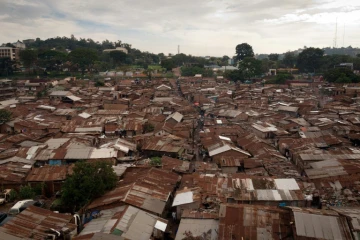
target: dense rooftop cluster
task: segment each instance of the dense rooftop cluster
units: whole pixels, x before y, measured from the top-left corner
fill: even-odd
[[[223,78],[204,78],[200,76],[174,79],[130,80],[107,81],[104,86],[96,87],[93,82],[69,78],[61,81],[35,80],[19,81],[15,83],[4,79],[2,87],[15,89],[13,98],[0,101],[0,107],[12,113],[11,118],[0,125],[0,183],[3,189],[19,190],[22,186],[43,184],[42,194],[45,199],[54,200],[67,178],[73,174],[74,163],[80,161],[110,163],[118,178],[116,187],[82,206],[77,206],[76,211],[80,220],[69,215],[31,206],[0,228],[0,239],[43,239],[51,227],[53,234],[66,232],[78,239],[145,239],[237,239],[358,239],[360,232],[360,148],[359,85],[329,85],[324,82],[292,81],[285,85],[273,85],[262,82],[251,84],[235,84]],[[44,93],[36,97],[28,95],[28,91]]]

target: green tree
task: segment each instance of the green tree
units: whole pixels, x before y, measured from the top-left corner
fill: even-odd
[[[37,51],[28,49],[30,50],[24,50],[20,51],[19,55],[20,59],[25,67],[29,69],[29,68],[33,67],[37,59]]]
[[[278,61],[279,57],[279,54],[274,53],[270,53],[272,54],[269,54],[268,58],[270,59],[268,60],[274,61]]]
[[[62,188],[62,193],[61,200],[64,205],[68,206],[74,210],[77,210],[90,201],[97,197],[101,196],[107,191],[112,189],[116,186],[118,179],[112,168],[111,164],[105,162],[101,162],[91,163],[81,161],[76,163],[73,169],[73,174],[70,176],[68,176]]]
[[[12,113],[8,110],[4,109],[0,109],[0,124],[2,124],[8,122],[11,118]]]
[[[97,87],[101,87],[105,85],[105,83],[103,81],[99,80],[98,79],[95,83],[96,88]]]
[[[113,59],[115,64],[120,65],[125,63],[127,56],[127,54],[122,51],[111,51],[110,53],[110,57]]]
[[[296,62],[296,58],[295,54],[291,52],[287,52],[287,54],[286,52],[282,61],[282,62],[285,66],[285,67],[289,68],[293,68]]]
[[[236,46],[236,58],[239,62],[240,61],[248,57],[254,57],[254,53],[251,45],[250,45],[246,43],[243,43]]]
[[[350,69],[346,68],[334,68],[325,72],[323,76],[326,81],[331,82],[339,82],[348,81],[348,79],[350,79],[350,83],[351,82],[357,83],[360,82],[360,76],[358,76],[351,71]]]
[[[152,157],[150,160],[150,165],[155,166],[159,166],[163,163],[162,162],[160,157]]]
[[[313,47],[303,50],[299,55],[297,61],[297,66],[301,72],[315,72],[321,65],[322,58],[324,54],[324,50],[323,50],[319,48],[311,48]]]
[[[167,71],[171,71],[172,69],[176,67],[176,66],[173,60],[171,59],[166,59],[161,61],[161,66],[167,70]]]
[[[36,194],[34,190],[30,185],[25,185],[27,186],[21,186],[19,192],[19,198],[22,199],[32,199],[34,198]]]
[[[350,78],[348,77],[343,73],[341,73],[341,74],[335,82],[336,83],[350,83],[352,82]]]
[[[246,57],[240,62],[239,63],[239,70],[241,73],[244,79],[248,79],[252,77],[254,77],[261,74],[262,72],[262,62],[252,57]]]
[[[226,71],[224,74],[224,76],[225,78],[234,82],[241,81],[245,80],[244,79],[243,75],[242,75],[240,70],[229,70],[231,71]]]
[[[14,70],[14,67],[13,67],[15,63],[8,57],[4,58],[0,58],[0,75],[7,76],[12,75]]]
[[[73,66],[75,63],[81,69],[82,73],[83,76],[84,74],[86,69],[91,69],[94,63],[98,58],[97,52],[95,50],[91,49],[81,48],[79,48],[74,50],[68,55],[68,59],[72,62]]]

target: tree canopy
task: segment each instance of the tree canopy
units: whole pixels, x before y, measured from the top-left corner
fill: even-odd
[[[113,189],[116,185],[117,181],[117,177],[112,168],[111,164],[104,162],[89,163],[87,162],[81,161],[76,163],[73,169],[73,174],[68,177],[67,178],[62,188],[62,195],[61,199],[63,204],[70,207],[75,210],[79,209],[88,202],[97,197],[101,196],[107,191]]]
[[[243,43],[236,46],[236,58],[239,62],[247,57],[254,57],[254,53],[251,45],[250,45],[246,43]]]
[[[30,50],[26,50],[20,51],[19,55],[20,59],[23,63],[25,67],[29,68],[33,66],[37,59],[37,51],[28,49]]]
[[[352,82],[356,83],[360,82],[360,76],[358,76],[351,71],[350,69],[346,68],[334,68],[325,72],[323,76],[325,77],[323,78],[329,82],[342,83],[348,83]]]
[[[122,51],[111,51],[110,53],[110,57],[113,59],[116,64],[124,64],[126,60],[127,56],[127,54]]]
[[[252,57],[247,57],[242,60],[244,61],[239,62],[239,67],[238,67],[244,79],[248,79],[252,77],[254,77],[261,74],[262,72],[262,62]]]
[[[318,69],[320,68],[323,55],[324,55],[324,50],[318,48],[314,48],[310,47],[312,48],[307,48],[300,53],[297,60],[297,66],[301,72],[315,72],[317,68]]]
[[[269,54],[268,58],[270,59],[268,60],[274,61],[278,61],[279,57],[279,54],[274,53],[270,53],[272,54]]]
[[[11,119],[12,113],[9,111],[5,109],[0,109],[0,124],[7,122]]]
[[[80,69],[82,70],[82,74],[84,74],[84,73],[87,68],[91,68],[91,65],[97,60],[98,56],[96,51],[92,49],[82,48],[78,48],[73,51],[68,55],[68,59],[73,63],[71,64],[77,64]]]

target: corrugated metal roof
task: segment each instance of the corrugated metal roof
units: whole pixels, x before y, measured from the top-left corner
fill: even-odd
[[[297,236],[304,236],[304,237],[320,239],[335,240],[341,240],[352,239],[347,237],[343,232],[347,230],[344,225],[341,224],[339,217],[333,216],[329,216],[313,214],[306,213],[300,212],[294,212],[296,231]]]
[[[177,193],[174,199],[172,206],[177,206],[185,204],[192,203],[194,201],[193,198],[193,193],[190,189],[189,191]]]
[[[275,184],[277,189],[280,190],[300,190],[298,184],[295,179],[274,179]]]
[[[185,232],[191,232],[193,236],[194,237],[198,237],[200,236],[205,238],[203,239],[213,240],[217,240],[219,236],[218,237],[219,222],[218,220],[210,219],[181,219],[180,225],[177,232],[175,240],[181,240],[185,238],[186,238]]]
[[[65,155],[64,159],[87,159],[89,158],[93,148],[89,147],[86,147],[82,148],[71,148],[67,149],[66,155]]]
[[[52,138],[47,141],[44,143],[48,145],[48,148],[47,149],[53,150],[58,148],[62,146],[64,144],[70,140],[70,138]]]
[[[89,159],[93,159],[108,158],[113,158],[117,157],[117,150],[116,150],[112,148],[104,148],[96,149],[98,148],[93,148],[89,156]]]
[[[219,215],[220,219],[219,228],[219,240],[239,239],[238,240],[244,239],[271,240],[276,240],[286,236],[291,236],[291,228],[289,227],[290,217],[289,211],[275,207],[263,206],[222,204],[220,207],[220,211]]]
[[[69,223],[73,216],[53,212],[49,210],[44,209],[33,206],[29,206],[28,208],[19,214],[0,228],[0,232],[3,232],[7,234],[25,239],[34,239],[41,240],[47,237],[48,232],[51,228],[57,231],[61,231],[61,229],[65,227],[70,229],[70,231],[76,230],[76,225]]]

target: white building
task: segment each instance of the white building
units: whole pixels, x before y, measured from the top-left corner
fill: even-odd
[[[119,51],[121,51],[127,54],[128,54],[128,50],[126,48],[122,47],[118,47],[115,49],[106,49],[102,51],[104,52]]]

